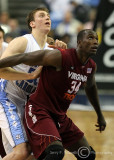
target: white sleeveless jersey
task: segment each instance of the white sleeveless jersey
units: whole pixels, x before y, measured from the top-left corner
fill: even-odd
[[[8,43],[4,42],[2,42],[2,46],[0,50],[0,56],[1,58],[2,54],[7,47],[8,45]]]
[[[4,97],[4,96],[8,98],[13,104],[17,106],[21,106],[25,105],[27,99],[27,95],[29,95],[34,92],[38,83],[38,79],[30,80],[18,80],[14,81],[8,80],[0,79],[0,99]],[[32,35],[33,34],[27,34],[23,36],[28,40],[27,46],[25,52],[26,53],[38,50],[40,50],[40,48],[38,44]],[[16,70],[21,71],[22,71],[30,73],[34,71],[38,66],[30,66],[22,64],[12,67]],[[48,46],[48,45],[46,42],[44,49],[51,49]]]

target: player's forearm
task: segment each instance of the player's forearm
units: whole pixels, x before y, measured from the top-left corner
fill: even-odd
[[[0,68],[10,67],[14,66],[23,62],[23,59],[24,55],[22,54],[18,54],[16,55],[11,56],[1,59],[0,60]]]
[[[17,71],[12,68],[8,67],[9,68],[0,69],[0,78],[2,78],[8,80],[25,80],[34,79],[35,77],[36,76],[32,73],[28,73],[22,72]]]
[[[16,55],[1,59],[0,62],[0,68],[9,67],[10,67],[23,63],[29,65],[40,65],[44,64],[42,62],[45,51],[43,50],[38,50],[40,51],[30,52],[31,53],[16,54]]]
[[[90,102],[94,108],[98,116],[100,116],[102,113],[100,107],[99,99],[98,95],[97,88],[96,84],[93,85],[89,88],[85,88],[85,91],[88,98]]]

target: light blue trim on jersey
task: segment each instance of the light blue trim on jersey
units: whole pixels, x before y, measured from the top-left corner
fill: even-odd
[[[17,145],[21,143],[25,142],[24,134],[23,131],[20,118],[18,114],[17,114],[18,112],[16,106],[9,101],[7,97],[7,93],[4,92],[4,90],[7,84],[7,80],[1,79],[0,80],[0,86],[1,84],[0,93],[0,102],[4,109],[5,114],[7,118],[8,122],[12,137],[14,141],[15,145]]]
[[[16,106],[10,102],[7,98],[3,97],[3,100],[0,100],[0,102],[2,105],[4,109],[4,111],[6,115],[9,125],[9,126],[13,140],[14,140],[15,145],[17,145],[21,143],[25,142],[25,140],[23,130],[21,126],[22,126],[21,123],[21,122],[16,110],[17,110]]]
[[[2,94],[7,94],[4,92],[7,82],[7,80],[3,79],[0,79],[0,99]]]

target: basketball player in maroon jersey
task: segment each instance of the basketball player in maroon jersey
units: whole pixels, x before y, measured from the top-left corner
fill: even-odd
[[[80,32],[77,37],[77,49],[56,49],[51,51],[47,50],[41,51],[43,50],[33,52],[29,54],[21,54],[0,60],[0,68],[4,67],[13,66],[22,63],[29,65],[42,65],[44,66],[41,73],[40,80],[37,90],[32,94],[26,106],[25,118],[24,123],[25,127],[32,150],[36,159],[43,160],[62,160],[64,156],[64,149],[66,149],[75,155],[78,160],[95,160],[95,152],[93,148],[89,145],[85,137],[83,132],[73,123],[71,119],[67,117],[66,113],[69,106],[71,102],[75,96],[81,86],[84,86],[88,98],[95,110],[98,118],[96,126],[97,127],[96,131],[100,131],[100,132],[105,130],[106,124],[104,117],[101,111],[98,97],[96,84],[94,75],[96,70],[96,65],[94,61],[90,58],[92,55],[96,55],[96,53],[98,46],[98,38],[97,33],[91,30],[87,29]]]

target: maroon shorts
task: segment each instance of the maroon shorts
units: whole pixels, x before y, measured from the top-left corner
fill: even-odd
[[[66,116],[68,115],[61,115],[63,116],[53,114],[42,108],[37,106],[37,107],[29,102],[28,103],[25,108],[25,118],[24,123],[25,129],[27,133],[28,139],[35,157],[37,159],[43,152],[50,143],[56,140],[57,140],[61,141],[64,147],[65,148],[66,148],[77,142],[77,141],[83,137],[84,133],[73,123],[71,119]]]

